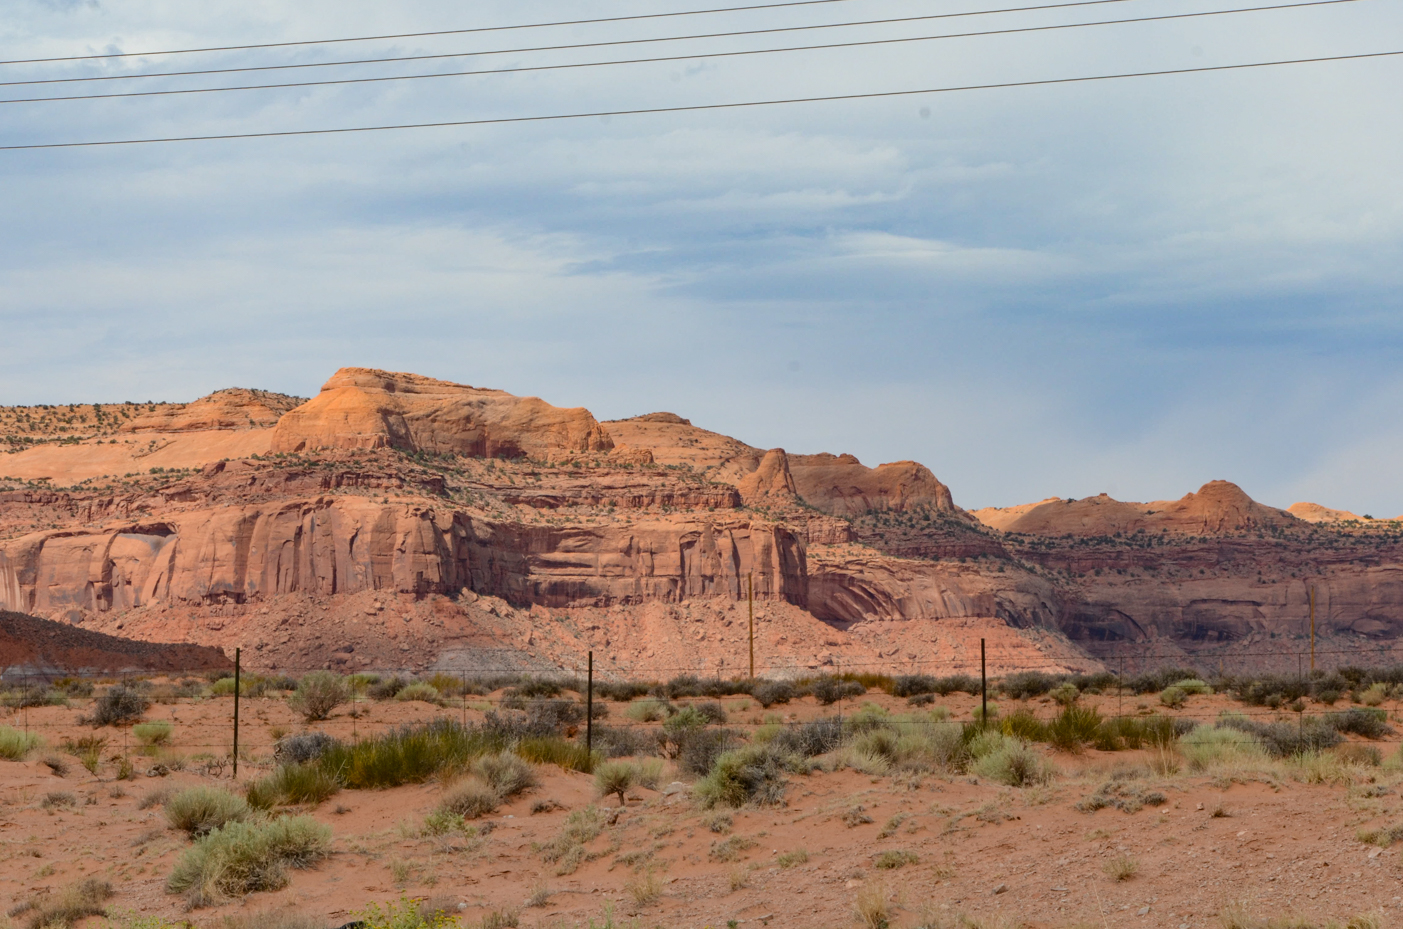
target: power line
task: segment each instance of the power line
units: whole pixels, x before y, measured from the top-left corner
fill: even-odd
[[[469,76],[478,76],[680,61],[873,46],[992,36],[1151,22],[1352,3],[1359,0],[1309,0],[1303,2],[1254,7],[1159,15],[1082,23],[1070,23],[929,36],[916,36],[755,50],[746,50],[592,62],[580,62],[484,70],[338,79],[224,87],[180,89],[8,99],[0,99],[0,104],[49,102],[148,97],[378,83]]]
[[[889,91],[710,104],[700,104],[532,116],[502,117],[375,126],[217,134],[213,135],[12,145],[0,146],[0,151],[13,151],[264,138],[342,134],[364,132],[513,124],[609,117],[749,108],[796,104],[861,100],[971,91],[1016,88],[1225,71],[1403,56],[1403,50],[1392,51],[1125,73]]]
[[[1032,11],[1124,3],[1133,0],[1073,0],[1068,2],[1019,7],[826,24],[819,24],[662,37],[477,51],[317,62],[166,72],[156,72],[0,82],[0,86],[16,86],[95,82],[149,78],[177,77],[391,63],[514,54],[572,50],[707,39],[745,37],[769,34],[904,23]]]
[[[209,47],[140,52],[117,53],[0,61],[0,65],[50,63],[234,51],[239,51],[443,36],[610,23],[811,6],[848,2],[853,0],[793,0],[789,2],[661,13],[628,15],[580,20],[521,24],[343,38],[295,41],[216,47]]]

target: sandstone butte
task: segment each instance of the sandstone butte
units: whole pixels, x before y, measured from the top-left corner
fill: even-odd
[[[982,638],[994,672],[1181,664],[1295,668],[1309,635],[1309,597],[1315,595],[1317,649],[1355,663],[1391,659],[1403,630],[1403,525],[1302,503],[1284,511],[1259,504],[1231,482],[1213,481],[1177,500],[1135,504],[1100,496],[965,513],[931,471],[911,460],[867,467],[850,455],[792,454],[709,432],[670,412],[600,423],[588,410],[407,374],[347,367],[309,401],[263,391],[225,390],[189,404],[122,404],[0,409],[0,436],[13,451],[0,455],[0,607],[136,640],[243,648],[251,666],[473,670],[578,667],[591,649],[602,672],[748,674],[748,595],[755,600],[757,673],[781,675],[836,669],[944,674],[977,671]]]

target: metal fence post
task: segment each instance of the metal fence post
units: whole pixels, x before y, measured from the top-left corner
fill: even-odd
[[[241,648],[236,648],[234,675],[234,702],[233,725],[232,772],[232,779],[237,780],[239,750],[239,727],[241,668]]]
[[[588,654],[587,689],[587,717],[586,734],[587,754],[592,754],[593,704],[593,654],[591,649]]]
[[[986,657],[986,652],[985,639],[981,637],[981,703],[982,705],[981,728],[987,727],[988,721],[987,680]]]

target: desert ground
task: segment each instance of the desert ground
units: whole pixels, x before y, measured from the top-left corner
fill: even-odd
[[[110,882],[109,918],[152,917],[204,927],[302,917],[311,925],[341,926],[373,903],[392,904],[403,897],[431,900],[468,926],[810,927],[1041,926],[1229,927],[1285,917],[1313,927],[1360,917],[1354,925],[1389,925],[1403,900],[1403,870],[1387,829],[1402,820],[1398,737],[1390,734],[1363,750],[1337,749],[1299,760],[1233,756],[1197,769],[1178,748],[1063,753],[1037,746],[1054,771],[1047,782],[1011,788],[969,772],[875,768],[840,752],[815,758],[811,774],[790,774],[779,805],[708,810],[692,793],[692,781],[667,760],[653,787],[632,786],[621,809],[617,797],[600,797],[592,775],[538,764],[535,784],[490,814],[439,834],[425,825],[454,778],[378,790],[343,790],[315,806],[285,812],[308,814],[332,829],[331,855],[304,870],[293,870],[287,887],[192,909],[186,897],[166,891],[167,878],[191,841],[167,823],[161,802],[185,786],[215,785],[236,790],[272,771],[275,740],[311,727],[347,741],[438,717],[477,724],[503,700],[502,692],[434,703],[362,700],[309,727],[280,692],[242,699],[238,781],[230,770],[233,698],[204,695],[157,698],[145,718],[172,723],[168,743],[144,750],[130,729],[80,725],[91,700],[13,711],[0,724],[37,733],[44,743],[20,761],[0,761],[0,897],[14,926],[30,926],[40,904],[86,878]],[[895,718],[945,716],[951,725],[975,718],[979,699],[959,692],[919,707],[875,690],[827,707],[806,696],[765,710],[749,695],[720,698],[730,730],[755,736],[762,727],[885,709]],[[1294,713],[1247,707],[1221,694],[1195,696],[1173,709],[1149,695],[1086,696],[1081,701],[1108,716],[1159,714],[1210,722],[1223,711],[1300,722]],[[573,872],[542,854],[573,818],[598,824]],[[93,735],[107,740],[91,773],[63,744]],[[1023,708],[1050,719],[1060,708],[1044,698],[995,701],[1002,717]],[[634,725],[625,703],[609,702],[604,726]],[[1397,700],[1382,704],[1391,723],[1400,719]],[[124,780],[120,758],[135,762]]]

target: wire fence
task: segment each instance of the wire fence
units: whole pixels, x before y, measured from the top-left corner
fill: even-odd
[[[1219,724],[1244,732],[1240,744],[1261,744],[1262,734],[1294,727],[1307,747],[1340,741],[1327,733],[1354,733],[1382,751],[1403,746],[1403,736],[1394,727],[1403,693],[1403,665],[1363,667],[1359,650],[1316,650],[1317,671],[1309,672],[1307,653],[1296,655],[1301,669],[1297,676],[1239,676],[1214,679],[1221,700],[1183,689],[1171,699],[1165,695],[1192,666],[1152,681],[1116,672],[1047,675],[1039,665],[1011,669],[997,649],[984,649],[985,663],[1000,665],[1001,674],[932,676],[925,669],[950,670],[950,661],[853,662],[789,680],[725,678],[713,667],[658,667],[644,680],[596,680],[591,663],[549,674],[524,674],[519,668],[395,669],[348,675],[317,664],[235,675],[201,670],[83,677],[19,672],[0,683],[0,711],[6,724],[74,754],[97,752],[152,758],[152,766],[187,765],[213,775],[270,764],[279,740],[310,729],[352,742],[380,736],[404,726],[444,720],[464,726],[543,727],[588,747],[652,745],[664,754],[676,750],[681,728],[706,726],[741,745],[784,728],[826,721],[848,736],[875,728],[912,733],[938,727],[996,728],[1011,736],[1048,735],[1059,727],[1079,726],[1083,743],[1094,743],[1096,731],[1117,747],[1161,744],[1196,727]],[[317,672],[333,674],[345,691],[323,719],[311,719],[297,708],[302,679]],[[136,692],[149,706],[122,726],[97,726],[92,719],[100,697],[117,684]],[[1165,668],[1184,664],[1182,652],[1137,655],[1141,664]],[[168,721],[182,730],[175,736],[131,728],[137,718]],[[1348,659],[1328,673],[1322,666],[1331,659]],[[692,706],[684,727],[675,718]]]

